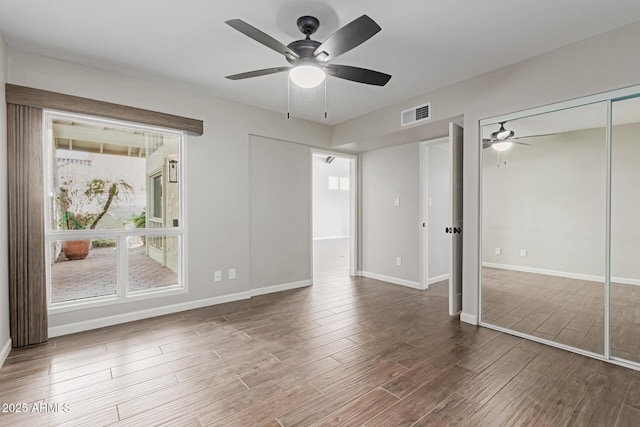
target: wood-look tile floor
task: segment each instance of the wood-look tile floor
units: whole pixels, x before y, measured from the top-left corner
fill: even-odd
[[[327,426],[332,425],[403,426],[448,425],[483,426],[513,425],[636,426],[640,424],[640,376],[634,371],[464,323],[447,315],[447,288],[441,283],[424,292],[363,278],[350,278],[342,272],[320,276],[313,287],[273,294],[53,339],[38,347],[12,351],[0,373],[0,403],[27,403],[28,413],[0,414],[0,425],[179,426],[217,425],[222,426]],[[59,411],[47,414],[31,412],[33,403],[57,404]]]
[[[482,318],[484,322],[600,354],[604,353],[604,283],[530,273],[483,267],[482,296]],[[613,356],[640,363],[640,338],[638,327],[640,323],[640,286],[611,283],[611,352]]]

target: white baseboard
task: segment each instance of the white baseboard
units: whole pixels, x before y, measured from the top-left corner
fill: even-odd
[[[362,276],[373,279],[387,282],[420,290],[422,290],[419,282],[415,282],[403,279],[378,274],[365,271],[360,272]]]
[[[289,290],[310,286],[312,285],[312,280],[304,280],[301,281],[283,284],[257,288],[253,289],[249,291],[251,297]]]
[[[468,323],[474,325],[478,325],[477,318],[477,316],[462,312],[461,314],[460,312],[460,320],[463,322]]]
[[[435,284],[444,280],[448,280],[449,278],[449,273],[438,276],[436,276],[427,280],[427,285]]]
[[[127,313],[63,325],[59,326],[49,327],[47,335],[51,338],[120,324],[189,310],[246,299],[256,296],[309,286],[312,282],[309,280],[297,282],[277,285],[254,289],[247,291],[181,303]]]
[[[12,346],[12,342],[11,338],[8,338],[6,342],[0,351],[0,368],[2,367],[8,356],[11,350]]]
[[[603,283],[604,281],[604,276],[590,275],[586,274],[543,269],[532,267],[521,266],[484,262],[483,261],[482,266],[491,268],[502,269],[513,271],[533,273],[559,277]],[[612,276],[610,282],[615,283],[640,286],[640,280],[638,279],[625,278]]]
[[[336,236],[318,237],[314,237],[313,240],[315,241],[326,240],[345,239],[349,238],[348,234],[344,236]]]

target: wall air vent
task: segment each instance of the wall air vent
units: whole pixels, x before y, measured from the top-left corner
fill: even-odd
[[[430,103],[426,103],[401,112],[401,126],[405,126],[410,125],[428,120],[431,118],[431,110]]]

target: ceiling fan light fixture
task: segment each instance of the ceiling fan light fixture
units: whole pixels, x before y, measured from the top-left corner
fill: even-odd
[[[493,149],[500,152],[508,150],[514,144],[510,141],[503,141],[499,142],[494,142],[491,146]]]
[[[514,136],[515,134],[513,130],[509,130],[505,129],[504,124],[505,123],[501,123],[500,129],[497,131],[492,133],[491,136],[492,139],[501,140],[505,140]]]
[[[311,65],[300,65],[293,68],[289,71],[289,77],[293,83],[299,87],[307,89],[316,87],[324,81],[326,76],[325,72],[321,68]]]

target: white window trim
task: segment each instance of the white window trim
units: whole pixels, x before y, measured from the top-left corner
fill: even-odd
[[[184,218],[188,217],[186,209],[187,192],[186,177],[186,156],[187,132],[117,120],[45,109],[43,113],[43,138],[42,144],[43,156],[44,188],[43,196],[44,200],[46,286],[48,314],[53,314],[126,303],[172,295],[176,295],[188,293],[188,278],[186,265],[187,255],[187,226]],[[110,127],[116,127],[174,135],[179,138],[178,155],[181,164],[178,170],[178,182],[180,193],[178,227],[146,229],[82,230],[69,231],[61,230],[50,230],[53,194],[44,194],[52,188],[51,176],[52,158],[52,131],[48,125],[53,119],[88,121]],[[51,300],[51,257],[49,246],[53,241],[69,239],[84,238],[115,238],[117,242],[117,293],[113,295],[54,303]],[[180,255],[178,271],[178,284],[149,290],[130,292],[128,288],[128,271],[126,267],[128,256],[126,241],[128,236],[180,236]]]

